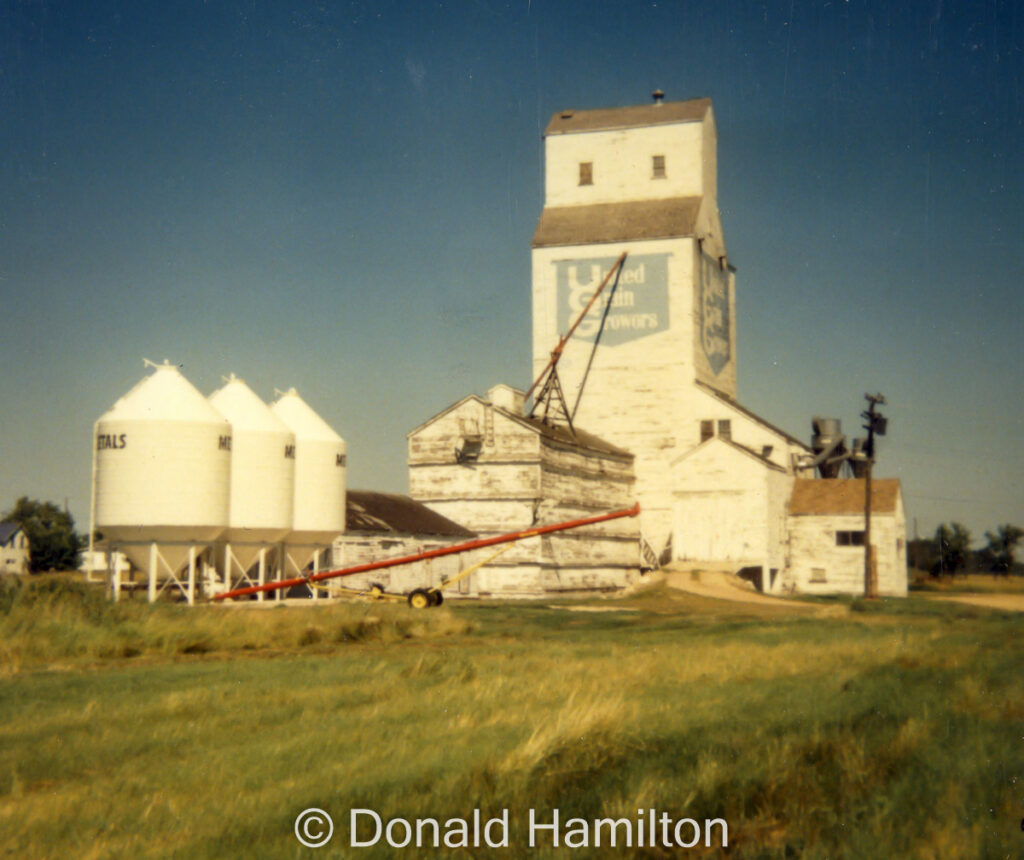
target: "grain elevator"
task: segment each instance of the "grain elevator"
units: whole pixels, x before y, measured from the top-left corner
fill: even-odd
[[[680,458],[713,436],[747,448],[774,467],[792,474],[794,454],[807,452],[802,443],[739,406],[736,400],[735,268],[730,264],[717,204],[717,136],[712,104],[707,98],[667,103],[658,91],[652,104],[600,110],[563,110],[552,117],[545,131],[545,199],[532,244],[533,372],[544,368],[551,346],[618,256],[627,253],[614,296],[596,303],[562,357],[560,372],[568,401],[579,401],[575,423],[634,454],[644,540],[663,561],[672,556]]]

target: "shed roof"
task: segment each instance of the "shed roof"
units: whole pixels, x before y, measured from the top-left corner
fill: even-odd
[[[532,242],[532,247],[585,244],[634,240],[686,237],[695,235],[701,197],[687,197],[560,207],[545,207],[541,214]]]
[[[17,522],[2,522],[0,525],[0,545],[6,544],[21,528]]]
[[[696,121],[700,121],[711,107],[711,101],[708,97],[683,101],[655,103],[622,107],[586,110],[566,109],[554,114],[545,131],[545,135],[583,132]]]
[[[472,538],[476,534],[405,495],[355,490],[347,492],[346,510],[346,529],[350,532],[381,532],[401,534],[429,535]]]
[[[797,479],[794,483],[790,504],[789,515],[855,515],[864,511],[865,495],[865,479]],[[872,483],[871,506],[872,513],[895,513],[901,492],[900,481],[896,479],[874,479]]]

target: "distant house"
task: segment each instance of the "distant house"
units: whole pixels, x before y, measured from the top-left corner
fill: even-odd
[[[29,573],[29,562],[30,548],[28,540],[20,526],[16,523],[10,522],[0,523],[0,573],[25,575]]]
[[[396,557],[402,557],[471,540],[476,534],[405,495],[353,490],[348,490],[346,504],[346,532],[335,539],[331,552],[332,567],[343,568]],[[381,584],[387,591],[405,593],[415,588],[438,584],[442,577],[452,578],[460,568],[460,557],[452,556],[330,580],[327,584],[362,590],[368,589],[371,584]],[[470,586],[467,578],[461,589],[453,585],[457,592],[466,592]]]
[[[864,527],[865,481],[861,479],[832,479],[828,480],[795,480],[788,510],[789,561],[781,587],[809,594],[864,594]],[[907,569],[905,553],[906,523],[900,483],[897,479],[876,479],[872,481],[871,518],[871,541],[876,559],[879,595],[907,596]]]

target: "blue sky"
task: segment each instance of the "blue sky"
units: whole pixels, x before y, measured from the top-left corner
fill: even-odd
[[[542,205],[542,130],[555,110],[643,103],[658,86],[670,100],[711,96],[719,130],[719,204],[737,284],[739,394],[743,404],[804,439],[814,413],[839,417],[854,436],[866,390],[887,395],[891,434],[880,441],[877,473],[903,479],[909,529],[931,534],[940,521],[960,520],[978,536],[1002,522],[1024,523],[1024,337],[1024,12],[1016,2],[544,2],[120,2],[73,4],[0,0],[0,290],[3,301],[0,508],[23,494],[68,503],[83,530],[88,522],[91,424],[145,373],[141,358],[170,359],[206,394],[234,371],[265,399],[292,385],[349,441],[350,487],[405,491],[405,433],[458,398],[501,381],[525,387],[530,381],[529,241]]]

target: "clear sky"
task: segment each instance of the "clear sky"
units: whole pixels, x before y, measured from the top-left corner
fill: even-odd
[[[880,441],[877,474],[902,478],[910,530],[929,535],[940,521],[960,520],[978,537],[1002,521],[1024,525],[1024,11],[1017,0],[893,3],[889,0],[602,2],[464,0],[460,2],[308,2],[97,0],[79,3],[0,1],[0,360],[0,509],[22,495],[68,503],[83,532],[88,522],[92,423],[146,373],[141,359],[171,359],[205,395],[234,371],[266,400],[291,385],[349,442],[350,487],[406,491],[405,434],[456,400],[502,381],[525,388],[530,381],[530,239],[542,206],[542,130],[554,111],[646,103],[657,86],[672,100],[711,96],[719,133],[719,200],[730,259],[737,267],[739,400],[770,421],[808,440],[812,414],[840,417],[848,437],[858,433],[865,391],[885,393],[891,433]]]

